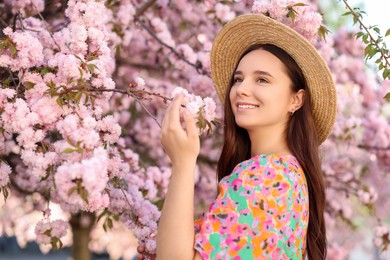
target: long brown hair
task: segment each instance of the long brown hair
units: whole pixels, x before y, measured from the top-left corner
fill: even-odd
[[[252,51],[258,49],[262,49],[269,52],[281,60],[287,69],[287,73],[292,83],[292,89],[295,93],[300,89],[305,89],[304,105],[296,111],[289,121],[286,131],[287,141],[289,149],[299,162],[305,174],[308,186],[309,198],[309,219],[307,237],[306,253],[309,259],[318,260],[326,258],[327,250],[326,230],[325,226],[324,213],[326,200],[324,179],[322,173],[318,150],[319,144],[318,138],[311,109],[310,98],[310,93],[303,74],[300,68],[297,64],[294,59],[281,49],[273,45],[267,44],[263,45],[252,45],[241,57]],[[237,125],[233,114],[229,97],[230,88],[228,88],[225,96],[224,117],[224,144],[217,168],[217,176],[219,180],[230,174],[235,166],[239,163],[251,157],[251,144],[247,131]],[[232,75],[230,86],[232,86],[233,79]]]

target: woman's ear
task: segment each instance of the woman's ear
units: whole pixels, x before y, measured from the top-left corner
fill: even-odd
[[[291,109],[292,111],[296,111],[302,107],[304,103],[305,94],[305,90],[304,89],[300,89],[299,91],[293,94],[292,98]]]

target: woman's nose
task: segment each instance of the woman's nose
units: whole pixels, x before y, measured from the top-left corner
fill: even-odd
[[[244,95],[248,96],[249,94],[250,89],[249,85],[249,81],[245,79],[238,85],[238,86],[236,90],[237,95]]]

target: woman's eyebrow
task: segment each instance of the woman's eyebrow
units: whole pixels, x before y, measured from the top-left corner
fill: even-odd
[[[274,78],[274,76],[268,72],[266,71],[259,70],[255,70],[254,72],[253,70],[253,74],[256,74],[269,76],[273,78]],[[242,75],[245,74],[241,71],[236,71],[235,70],[234,75]]]

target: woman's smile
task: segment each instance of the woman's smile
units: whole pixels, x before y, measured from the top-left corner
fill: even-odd
[[[237,112],[251,110],[256,109],[260,107],[259,105],[251,104],[253,103],[241,102],[237,102],[236,104],[237,110]]]

